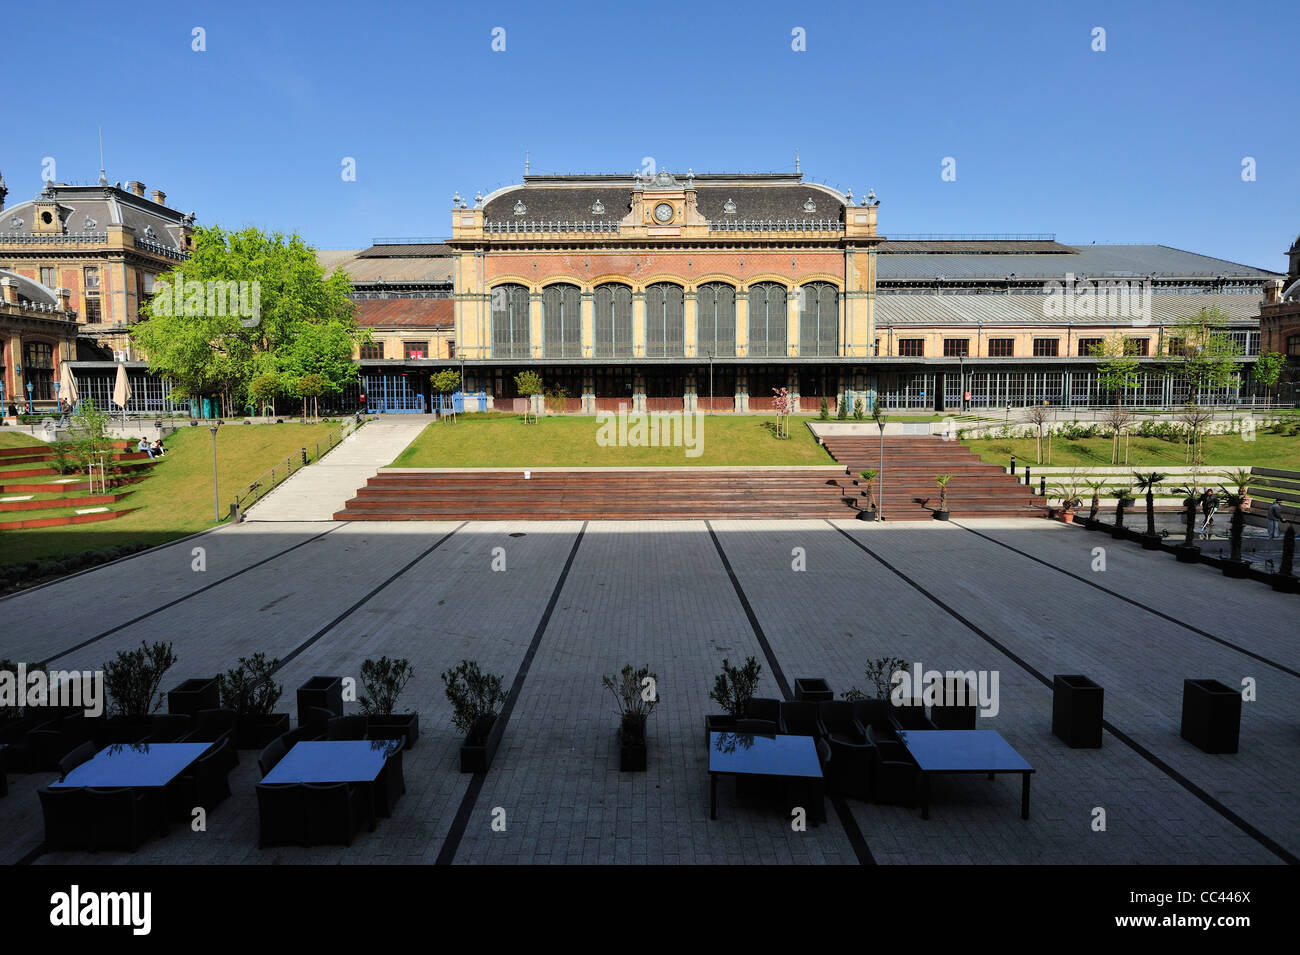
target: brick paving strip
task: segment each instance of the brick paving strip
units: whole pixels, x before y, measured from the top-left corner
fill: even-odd
[[[493,728],[502,738],[521,691],[530,667],[555,608],[589,523],[584,521],[573,543],[563,568],[557,580],[548,603],[538,624],[497,719],[499,726]],[[486,773],[474,773],[463,797],[451,827],[436,858],[436,865],[452,865],[486,778]]]
[[[1300,859],[1267,835],[1252,825],[1117,727],[1111,721],[1103,719],[1103,727],[1119,740],[1225,819],[1269,851],[1290,865],[1300,864]],[[1052,688],[1052,680],[995,639],[991,635],[933,594],[845,530],[828,521],[830,526],[928,600],[952,617],[1048,688]]]
[[[783,698],[788,701],[794,699],[791,687],[776,657],[752,607],[723,549],[711,522],[704,521],[711,539],[749,622],[781,691]],[[835,809],[859,863],[863,865],[875,865],[876,861],[873,856],[863,834],[842,795],[832,793],[828,790],[826,794]]]
[[[1217,636],[1102,585],[1051,563],[957,521],[949,521],[955,526],[1030,560],[1063,574],[1176,625],[1275,668],[1289,675],[1300,678],[1300,672],[1221,637]]]

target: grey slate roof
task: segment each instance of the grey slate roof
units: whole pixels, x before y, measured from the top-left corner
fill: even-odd
[[[57,295],[55,291],[40,283],[7,270],[0,270],[0,279],[13,279],[16,283],[19,302],[48,306],[57,304]]]
[[[878,327],[910,325],[998,325],[1094,325],[1099,324],[1132,325],[1131,318],[1056,317],[1047,315],[1048,296],[1032,294],[900,294],[878,293],[875,300],[875,320]],[[1196,314],[1203,308],[1217,308],[1232,321],[1246,322],[1259,319],[1260,297],[1252,294],[1211,293],[1171,294],[1156,293],[1151,296],[1152,325],[1171,324]]]
[[[71,186],[56,183],[53,192],[62,212],[67,234],[103,234],[110,223],[124,223],[134,228],[136,239],[150,241],[180,251],[184,251],[181,229],[181,213],[113,186]],[[0,243],[8,236],[33,233],[36,213],[33,199],[4,209],[0,214]]]
[[[1066,253],[978,254],[911,253],[887,252],[877,258],[877,280],[934,280],[938,275],[948,279],[1000,279],[1011,273],[1018,279],[1034,278],[1060,279],[1068,272],[1094,279],[1115,278],[1141,279],[1153,274],[1160,277],[1214,278],[1218,276],[1257,278],[1275,277],[1277,273],[1160,245],[1086,245],[1069,247]]]

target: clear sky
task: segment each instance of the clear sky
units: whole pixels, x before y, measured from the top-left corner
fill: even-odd
[[[1294,106],[1299,5],[1293,0],[1267,2],[781,3],[402,3],[146,2],[117,7],[93,1],[8,4],[2,23],[7,57],[0,163],[13,203],[36,195],[47,156],[62,182],[91,182],[98,177],[97,129],[101,126],[109,181],[141,180],[205,224],[297,231],[320,248],[363,248],[375,236],[446,236],[451,198],[520,181],[526,149],[534,172],[627,172],[642,168],[646,156],[671,171],[787,171],[799,149],[805,176],[860,194],[876,189],[882,233],[1052,233],[1066,242],[1156,242],[1284,272],[1284,251],[1300,230],[1300,131]],[[955,159],[955,182],[941,179],[944,157]],[[342,178],[344,158],[356,159],[356,181]],[[1105,29],[1105,52],[1093,51],[1095,27]],[[1245,158],[1254,158],[1255,181],[1242,181]],[[504,28],[505,51],[492,50],[496,27]],[[194,28],[203,28],[206,51],[195,52]],[[804,30],[806,50],[793,50],[795,28]]]

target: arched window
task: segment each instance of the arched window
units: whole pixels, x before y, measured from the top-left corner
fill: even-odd
[[[632,290],[629,286],[618,284],[603,284],[594,289],[594,355],[598,358],[633,358],[632,331],[633,325]]]
[[[580,291],[578,287],[570,284],[556,284],[544,287],[542,298],[543,314],[544,356],[550,358],[581,358],[581,334]]]
[[[697,310],[697,356],[735,357],[735,288],[723,283],[709,283],[699,287],[696,293]]]
[[[493,358],[531,358],[529,303],[529,292],[525,286],[513,284],[505,284],[493,288],[491,294]]]
[[[785,287],[774,283],[759,283],[751,286],[748,293],[748,356],[753,357],[787,357],[787,291]]]
[[[646,311],[646,357],[684,357],[684,292],[681,286],[668,283],[658,283],[647,287],[645,295]]]
[[[837,288],[827,283],[813,282],[800,287],[799,357],[813,357],[836,356],[838,349],[839,304]]]

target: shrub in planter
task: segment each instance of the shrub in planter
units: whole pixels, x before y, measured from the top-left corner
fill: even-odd
[[[110,700],[110,717],[100,729],[106,743],[134,743],[151,732],[150,718],[161,706],[163,699],[160,688],[165,672],[177,662],[171,643],[154,642],[151,646],[142,640],[140,649],[119,651],[115,660],[106,662],[103,666],[105,688]]]
[[[216,677],[188,679],[167,694],[168,713],[195,717],[200,710],[216,708],[219,704],[219,687]]]
[[[1244,515],[1242,509],[1242,500],[1239,496],[1228,492],[1228,502],[1232,509],[1229,527],[1230,555],[1229,559],[1223,562],[1222,569],[1225,576],[1241,579],[1248,576],[1249,568],[1249,562],[1242,559],[1242,540],[1244,525]]]
[[[947,488],[952,477],[951,473],[946,475],[936,475],[936,484],[939,490],[939,500],[938,507],[933,515],[934,519],[945,521],[949,519],[949,512],[947,506]]]
[[[290,730],[289,714],[272,712],[283,694],[283,685],[273,682],[272,675],[280,661],[276,658],[268,661],[264,653],[256,653],[249,657],[239,657],[236,667],[217,677],[221,706],[236,713],[235,743],[237,748],[244,749],[263,748],[275,738]]]
[[[865,469],[860,472],[860,478],[865,486],[860,493],[866,498],[865,506],[860,506],[861,510],[874,516],[877,508],[874,496],[874,483],[878,475],[878,469]]]
[[[658,701],[657,686],[657,675],[651,672],[648,665],[636,670],[629,664],[624,666],[617,676],[605,675],[601,683],[615,696],[620,718],[619,738],[620,742],[620,772],[645,771],[647,763],[647,747],[646,728],[648,718]]]
[[[1142,546],[1146,549],[1156,549],[1161,541],[1155,530],[1154,491],[1166,478],[1165,474],[1157,472],[1135,472],[1134,477],[1136,482],[1136,486],[1145,491],[1146,505],[1146,531],[1142,538]]]
[[[367,717],[367,736],[372,739],[405,739],[405,748],[411,748],[418,737],[418,713],[394,714],[397,700],[414,671],[406,658],[392,659],[385,656],[378,660],[366,659],[361,666],[361,679],[363,692],[358,701],[362,711]]]
[[[476,661],[464,660],[456,668],[442,673],[441,677],[446,687],[446,695],[453,708],[452,723],[466,736],[460,752],[461,773],[487,772],[499,742],[499,734],[495,731],[499,708],[506,698],[502,676],[482,673]]]
[[[732,666],[727,658],[723,660],[721,673],[716,676],[714,687],[709,694],[709,698],[718,703],[726,711],[726,715],[706,715],[706,739],[708,732],[734,730],[738,720],[743,717],[746,708],[756,691],[762,668],[755,658],[750,655],[740,667]]]

